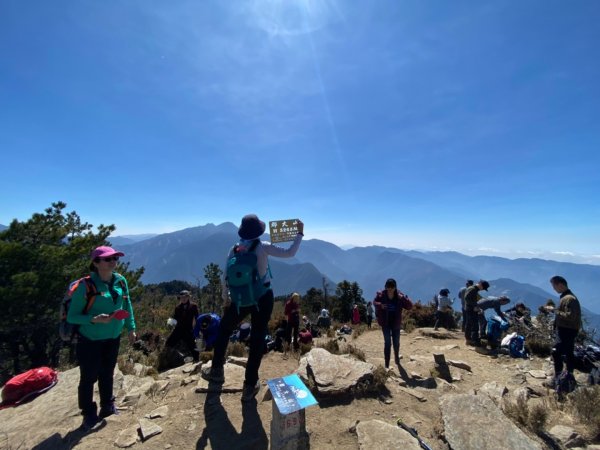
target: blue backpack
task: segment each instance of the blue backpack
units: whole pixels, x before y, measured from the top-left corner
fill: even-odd
[[[511,340],[509,346],[510,355],[515,358],[527,358],[527,352],[524,347],[525,337],[518,335]]]
[[[236,306],[238,312],[241,307],[258,306],[258,301],[270,288],[259,275],[255,250],[260,241],[257,239],[247,248],[238,243],[234,248],[232,256],[227,260],[226,274],[226,278],[232,304]]]

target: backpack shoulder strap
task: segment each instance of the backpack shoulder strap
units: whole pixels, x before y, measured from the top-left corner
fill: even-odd
[[[260,239],[255,239],[249,248],[248,251],[251,252],[255,250],[260,242]]]
[[[84,308],[83,313],[86,314],[90,310],[94,303],[95,299],[98,294],[98,290],[92,278],[88,275],[82,279],[84,281],[86,288],[86,305]]]

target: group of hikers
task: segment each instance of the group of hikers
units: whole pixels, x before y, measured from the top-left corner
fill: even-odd
[[[247,342],[249,349],[241,400],[246,403],[253,401],[259,389],[259,370],[267,343],[268,325],[273,309],[274,301],[268,257],[292,258],[298,250],[304,235],[304,224],[298,220],[297,234],[288,249],[261,240],[266,225],[255,214],[243,216],[238,231],[239,241],[227,255],[223,279],[223,317],[213,313],[200,314],[189,291],[181,291],[170,323],[174,327],[165,345],[172,347],[183,341],[196,361],[200,358],[195,338],[202,336],[205,350],[213,350],[211,370],[205,375],[211,383],[222,384],[225,379],[224,366],[227,347],[235,330],[238,339]],[[82,428],[90,430],[104,418],[118,413],[113,392],[113,373],[117,362],[122,328],[127,328],[130,342],[136,341],[136,325],[126,279],[115,272],[117,261],[125,254],[103,245],[92,251],[89,277],[97,291],[91,297],[87,283],[80,283],[73,290],[67,321],[78,326],[77,354],[81,374],[78,389],[78,401],[83,417]],[[412,309],[413,302],[399,290],[395,280],[391,277],[385,281],[384,287],[366,307],[367,327],[375,317],[383,333],[383,348],[385,367],[389,369],[393,350],[394,363],[400,366],[400,333],[403,310]],[[557,337],[552,354],[555,368],[555,377],[551,383],[556,383],[566,362],[566,371],[572,374],[574,342],[581,324],[581,312],[578,298],[569,290],[565,278],[556,275],[549,280],[555,291],[560,294],[560,304],[554,311]],[[479,292],[489,289],[489,283],[483,279],[474,284],[470,279],[459,293],[463,316],[463,328],[467,345],[481,346],[486,310],[494,310],[503,321],[508,317],[499,308],[509,302],[505,297],[483,299]],[[271,342],[271,348],[278,348],[286,342],[297,348],[301,342],[309,342],[321,330],[331,328],[331,319],[328,309],[321,310],[315,326],[304,316],[300,316],[300,295],[294,292],[285,304],[285,323],[280,323]],[[435,298],[436,315],[435,328],[452,326],[448,320],[452,310],[448,289],[443,288]],[[527,320],[524,305],[513,310],[517,320]],[[360,323],[359,305],[353,305],[352,323]],[[250,314],[249,332],[238,329],[238,325]],[[93,388],[98,381],[100,406],[93,401]]]

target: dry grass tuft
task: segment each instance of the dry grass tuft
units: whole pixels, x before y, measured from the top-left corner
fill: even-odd
[[[595,386],[583,387],[578,388],[567,396],[569,407],[573,413],[586,427],[592,439],[600,437],[600,384]]]
[[[519,396],[516,401],[517,402],[506,401],[503,408],[505,415],[521,426],[539,435],[543,431],[548,419],[549,409],[547,404],[541,404],[529,405],[525,396]]]
[[[247,350],[245,345],[239,342],[233,342],[235,343],[230,343],[227,348],[226,356],[247,357]]]
[[[340,349],[338,341],[335,339],[331,339],[327,341],[326,342],[317,344],[317,346],[326,350],[330,353],[339,355],[340,353]]]
[[[351,344],[347,344],[345,348],[345,353],[346,353],[361,361],[366,362],[366,356],[364,352],[364,351],[355,346]]]

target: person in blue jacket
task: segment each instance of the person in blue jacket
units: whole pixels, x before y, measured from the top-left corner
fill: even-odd
[[[214,313],[204,313],[199,315],[196,320],[196,324],[193,331],[195,338],[199,338],[201,333],[204,341],[204,351],[208,351],[212,350],[218,336],[221,319],[220,316]]]

